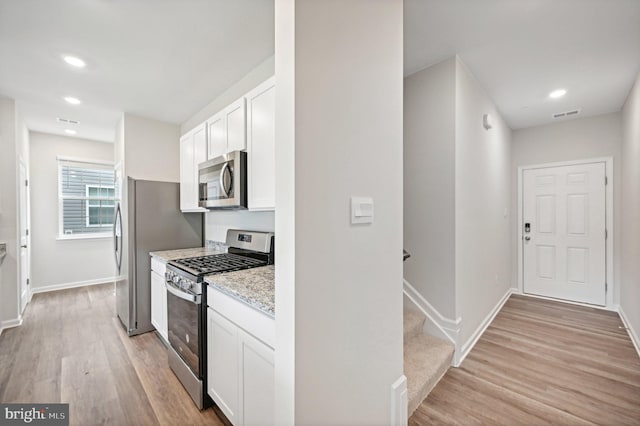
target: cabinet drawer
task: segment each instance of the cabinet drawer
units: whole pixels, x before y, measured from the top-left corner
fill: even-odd
[[[165,262],[160,260],[155,257],[151,257],[151,270],[157,273],[163,277],[164,277],[166,270],[166,264]]]
[[[275,348],[275,321],[274,319],[236,299],[225,294],[215,289],[216,288],[208,284],[207,289],[207,305],[272,348]]]

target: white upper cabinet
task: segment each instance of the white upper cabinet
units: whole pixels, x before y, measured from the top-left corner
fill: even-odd
[[[207,211],[198,206],[198,164],[207,160],[207,150],[206,125],[202,124],[183,136],[180,141],[180,207],[183,212],[196,212]]]
[[[248,167],[248,208],[252,210],[273,210],[275,206],[275,78],[272,77],[246,95],[247,109],[247,145]]]
[[[246,150],[246,111],[245,100],[244,96],[226,108],[225,112],[227,123],[227,152]]]
[[[207,122],[208,132],[208,159],[210,159],[226,154],[227,150],[226,127],[226,122],[224,112],[223,111],[211,117]]]
[[[206,121],[209,132],[208,149],[208,160],[225,154],[229,152],[246,149],[246,111],[245,98],[242,97]]]

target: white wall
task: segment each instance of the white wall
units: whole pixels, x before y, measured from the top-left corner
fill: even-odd
[[[271,56],[243,77],[237,82],[182,124],[181,129],[181,135],[186,133],[212,116],[266,80],[274,75],[275,59]],[[210,211],[205,214],[205,239],[220,242],[225,242],[227,229],[231,228],[273,232],[275,228],[274,212],[222,211]]]
[[[304,1],[278,0],[276,4],[276,57],[277,99],[276,254],[286,260],[276,264],[277,341],[276,362],[276,424],[390,424],[391,386],[403,373],[402,348],[402,169],[403,13],[401,0]],[[349,201],[351,195],[372,197],[375,204],[375,222],[371,225],[351,226]]]
[[[0,328],[2,328],[1,322],[15,320],[19,317],[18,308],[18,246],[17,242],[18,230],[17,163],[18,154],[16,140],[16,119],[15,102],[10,99],[0,98],[0,231],[0,242],[7,243],[7,255],[0,269]]]
[[[126,113],[123,116],[124,127],[122,136],[118,136],[119,129],[116,129],[116,136],[117,144],[111,148],[121,151],[124,147],[124,164],[125,175],[137,179],[171,182],[179,182],[180,178],[179,165],[180,148],[179,150],[180,126],[145,118]],[[124,146],[120,146],[119,140],[123,136]]]
[[[265,60],[255,68],[238,80],[238,81],[183,123],[181,127],[181,134],[185,134],[242,96],[266,80],[274,75],[274,55]]]
[[[18,165],[20,161],[24,162],[27,168],[27,177],[29,172],[29,161],[28,132],[20,114],[16,109],[14,100],[0,97],[0,238],[0,242],[7,243],[7,255],[0,269],[0,330],[7,325],[17,325],[20,319],[19,286],[20,282],[19,243],[19,219],[20,215],[19,206],[18,180],[19,174]]]
[[[404,78],[404,246],[413,256],[404,263],[404,277],[439,313],[450,319],[455,319],[455,193],[455,72],[456,64],[455,57]]]
[[[622,173],[622,245],[621,288],[620,306],[634,332],[637,340],[640,334],[640,181],[640,73],[628,97],[623,109]],[[640,343],[636,340],[636,345]]]
[[[32,271],[31,280],[33,291],[42,290],[46,287],[85,282],[110,281],[115,274],[113,256],[113,243],[111,238],[57,240],[59,228],[58,217],[58,171],[57,156],[71,157],[86,160],[113,161],[113,144],[41,133],[32,132],[30,138],[32,167],[31,172],[31,238],[32,248],[31,255]]]
[[[497,108],[478,82],[461,61],[456,60],[456,108],[455,185],[455,211],[456,229],[455,241],[456,263],[455,269],[456,283],[456,315],[464,320],[458,341],[467,344],[492,310],[511,287],[511,252],[510,245],[511,231],[509,214],[511,187],[510,182],[511,130],[503,120]],[[483,126],[483,116],[487,112],[493,120],[493,128],[485,130]]]
[[[622,200],[622,155],[621,151],[622,137],[622,116],[620,112],[591,117],[573,119],[548,125],[516,130],[513,134],[511,176],[512,188],[512,251],[517,254],[518,246],[517,189],[517,169],[521,166],[603,157],[613,157],[614,167],[613,183],[614,187],[614,284],[614,304],[619,302],[619,287],[621,242],[623,228],[621,224]],[[512,287],[518,287],[517,267],[519,266],[515,255],[512,264]]]

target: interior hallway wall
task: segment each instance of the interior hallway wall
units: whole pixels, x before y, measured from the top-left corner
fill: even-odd
[[[30,142],[32,163],[31,180],[31,218],[32,228],[31,235],[32,249],[31,253],[32,273],[31,281],[34,292],[71,284],[106,282],[112,281],[115,274],[115,266],[113,256],[113,239],[109,237],[59,240],[58,195],[58,169],[57,156],[76,158],[91,161],[113,161],[114,153],[113,144],[36,132],[31,132]]]
[[[404,263],[404,278],[443,316],[455,321],[455,83],[456,61],[454,57],[406,77],[404,81],[404,145],[403,182],[404,248],[413,256]]]
[[[511,287],[510,212],[511,201],[510,184],[511,131],[493,102],[476,79],[458,58],[456,62],[455,183],[455,242],[456,316],[463,318],[462,327],[459,336],[460,350],[465,351],[489,316]],[[490,114],[493,128],[487,130],[483,126],[483,114]]]
[[[276,388],[276,424],[323,425],[386,425],[392,420],[392,385],[403,377],[402,308],[402,214],[403,2],[399,0],[360,0],[340,1],[276,0],[276,7],[276,191],[276,255],[282,260],[276,261],[276,341],[275,366]],[[350,200],[352,196],[372,196],[375,211],[373,224],[351,225]]]
[[[623,109],[622,176],[622,246],[621,291],[620,306],[634,333],[636,344],[640,346],[640,206],[640,73],[627,99]]]
[[[511,243],[513,254],[518,253],[519,235],[517,211],[518,190],[517,185],[517,167],[555,162],[607,157],[613,157],[614,169],[613,181],[614,189],[614,280],[615,284],[614,303],[618,304],[620,292],[618,283],[621,275],[622,223],[622,114],[617,112],[592,117],[578,118],[542,126],[515,130],[513,136],[511,174],[512,190],[512,227],[513,237]],[[512,287],[518,288],[518,258],[514,256],[512,264]]]

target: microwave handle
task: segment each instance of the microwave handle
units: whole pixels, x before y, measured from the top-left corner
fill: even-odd
[[[225,187],[224,180],[225,171],[227,170],[229,166],[229,162],[225,162],[220,172],[220,177],[219,175],[220,183],[220,187],[225,197],[228,197],[229,195]]]

